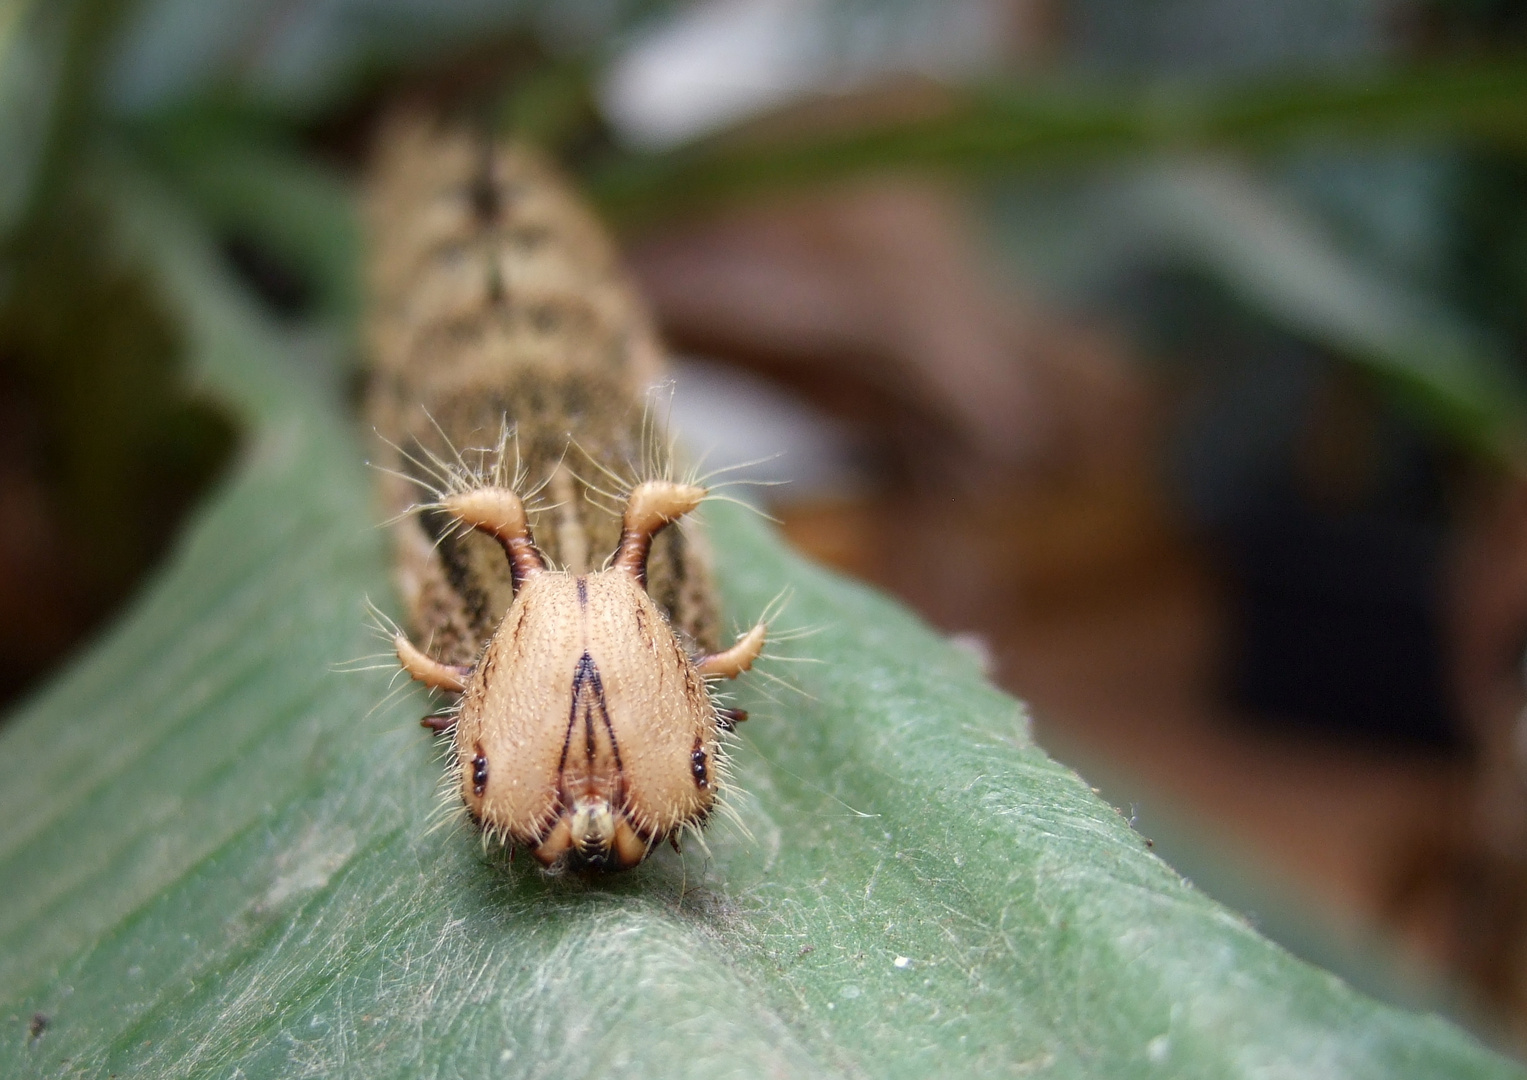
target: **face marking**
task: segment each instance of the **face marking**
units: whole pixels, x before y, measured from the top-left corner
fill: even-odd
[[[596,709],[608,736],[616,770],[623,770],[618,743],[606,704],[604,686],[598,669],[590,653],[586,649],[580,657],[573,675],[572,699],[558,772],[565,771],[574,731],[582,709],[586,746],[586,756],[591,762],[596,754],[594,721]]]
[[[579,576],[576,580],[577,595],[580,609],[586,609],[588,601],[587,582],[585,576]]]

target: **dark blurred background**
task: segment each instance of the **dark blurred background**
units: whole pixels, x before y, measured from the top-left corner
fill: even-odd
[[[239,423],[181,369],[183,335],[114,223],[121,190],[148,185],[196,207],[253,300],[299,331],[350,336],[359,383],[360,245],[354,210],[375,118],[395,101],[422,98],[548,148],[616,227],[678,360],[674,421],[694,454],[740,471],[802,551],[891,590],[981,656],[994,680],[1032,704],[1041,742],[1101,785],[1176,865],[1294,949],[1379,994],[1450,1010],[1517,1050],[1527,1045],[1527,381],[1527,4],[1485,0],[709,0],[692,4],[623,0],[8,0],[0,4],[0,704],[35,688],[135,593],[240,447]]]

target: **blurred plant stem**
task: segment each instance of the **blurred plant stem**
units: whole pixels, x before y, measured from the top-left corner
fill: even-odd
[[[769,121],[661,154],[623,154],[590,173],[593,195],[612,218],[628,227],[765,190],[827,182],[891,166],[999,172],[1042,165],[1094,164],[1125,156],[1212,150],[1265,151],[1313,139],[1378,140],[1468,137],[1517,147],[1527,142],[1527,64],[1512,62],[1383,69],[1235,85],[1072,87],[1012,83],[960,88],[926,83],[923,94],[902,96],[918,106],[884,118],[885,91],[871,91],[832,102],[833,123],[817,124],[806,105]],[[857,113],[872,119],[849,123]]]

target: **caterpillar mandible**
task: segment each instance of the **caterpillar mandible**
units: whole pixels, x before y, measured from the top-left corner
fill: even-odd
[[[529,850],[545,866],[618,870],[637,865],[660,843],[702,825],[716,804],[725,759],[722,735],[746,716],[715,701],[708,682],[746,672],[762,651],[767,631],[762,620],[727,649],[718,648],[714,591],[698,537],[670,526],[699,505],[707,490],[672,476],[666,436],[646,401],[664,375],[663,353],[651,322],[600,224],[538,153],[420,113],[398,113],[382,126],[368,190],[370,417],[388,447],[382,495],[396,519],[397,571],[411,634],[393,638],[398,660],[410,677],[456,696],[455,706],[422,722],[452,739],[452,783],[484,837]]]

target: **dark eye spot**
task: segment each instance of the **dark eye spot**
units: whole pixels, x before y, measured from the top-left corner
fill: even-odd
[[[553,332],[559,328],[563,321],[561,312],[555,306],[543,304],[532,308],[529,315],[532,326],[536,332],[546,334]]]
[[[541,226],[523,226],[510,234],[509,243],[521,253],[528,253],[532,252],[544,244],[550,237],[549,230]]]
[[[697,787],[704,789],[708,787],[707,754],[697,739],[691,757],[691,768],[693,777]]]
[[[490,221],[499,215],[503,197],[490,172],[485,170],[475,178],[468,187],[467,196],[474,212],[480,220]]]
[[[476,749],[476,753],[472,760],[472,773],[473,789],[476,796],[481,797],[485,790],[488,780],[488,762],[479,743]]]

